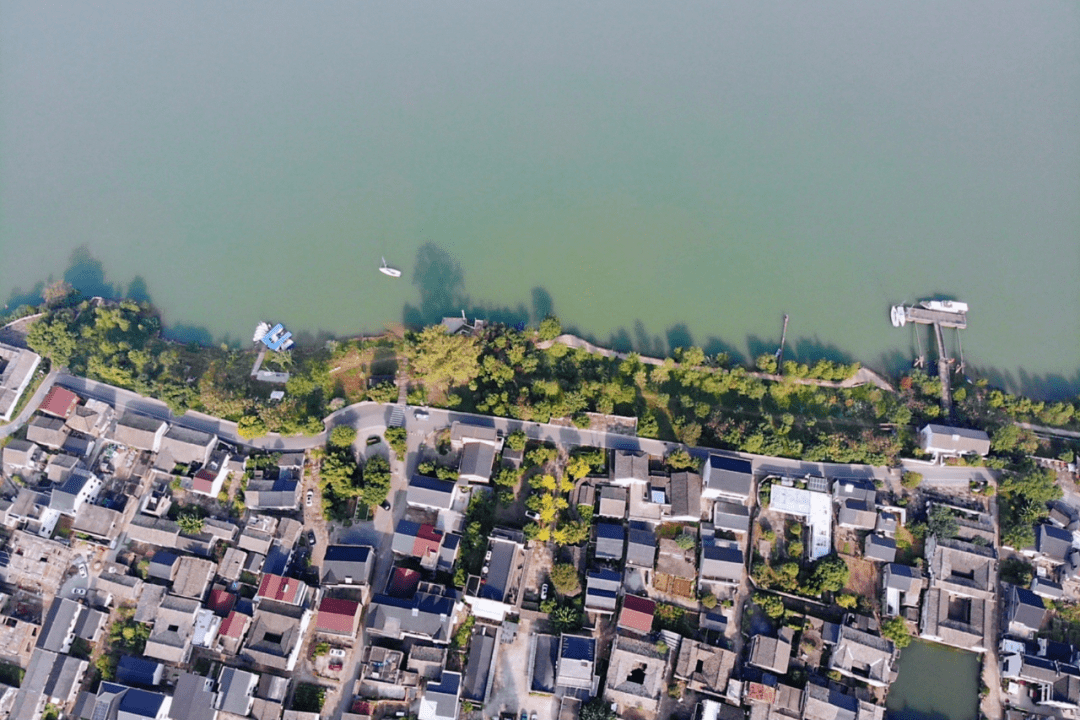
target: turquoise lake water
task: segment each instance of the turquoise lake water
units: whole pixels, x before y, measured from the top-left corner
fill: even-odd
[[[246,342],[259,319],[282,321],[299,334],[354,333],[466,311],[516,322],[555,311],[568,326],[599,341],[657,352],[690,342],[747,356],[777,346],[783,313],[790,314],[789,352],[842,354],[887,369],[910,363],[914,335],[888,325],[889,304],[943,293],[972,304],[962,347],[969,364],[1032,393],[1080,392],[1080,8],[1062,2],[587,3],[45,3],[14,0],[0,4],[0,300],[16,303],[46,280],[67,275],[85,290],[131,289],[154,300],[174,330],[185,337]],[[396,282],[376,272],[382,256],[405,272]]]

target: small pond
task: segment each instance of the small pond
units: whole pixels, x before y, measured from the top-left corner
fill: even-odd
[[[901,652],[899,663],[899,677],[890,689],[887,701],[886,720],[973,720],[978,716],[979,660],[976,654],[925,641],[915,640]]]

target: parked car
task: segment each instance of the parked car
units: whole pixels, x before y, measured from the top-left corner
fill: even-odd
[[[525,514],[527,518],[539,522],[541,518],[540,513],[531,510],[527,510]]]
[[[547,599],[549,587],[547,583],[544,583],[541,588],[540,596],[541,602]]]
[[[371,435],[366,440],[366,445],[370,446],[377,444],[381,442],[381,437],[377,435]]]
[[[537,720],[537,715],[536,711],[532,711],[531,715],[530,716],[530,720]]]
[[[416,409],[413,414],[415,419],[420,420],[425,420],[429,419],[429,413],[425,410],[420,409]]]
[[[313,490],[309,489],[306,495],[306,506],[311,507],[313,503],[314,494]]]
[[[390,511],[392,506],[388,499],[383,501],[380,505],[380,506],[383,510]]]
[[[80,596],[86,596],[86,588],[79,587],[75,587],[73,590],[73,594]]]
[[[78,567],[78,571],[81,578],[87,578],[88,575],[87,570],[85,565],[81,564]]]
[[[313,546],[316,544],[317,540],[315,532],[312,530],[308,530],[308,537],[309,545]]]
[[[520,713],[520,720],[528,720],[528,712],[524,709],[522,709]]]
[[[331,648],[328,653],[330,657],[335,657],[342,658],[346,656],[346,651],[341,648]]]
[[[331,661],[329,664],[329,669],[332,671],[339,671],[343,669],[343,663],[340,661]]]

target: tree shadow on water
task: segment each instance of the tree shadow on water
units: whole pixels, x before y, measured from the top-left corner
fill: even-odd
[[[89,297],[119,298],[124,296],[122,286],[109,284],[105,278],[104,266],[100,261],[92,256],[88,247],[84,245],[74,250],[69,259],[69,265],[62,278],[69,283],[84,296]],[[141,286],[142,292],[146,292],[145,282],[139,278],[135,279],[142,282],[139,287],[134,280],[132,284],[137,289]]]
[[[464,291],[464,273],[459,263],[445,250],[429,242],[418,248],[412,283],[418,287],[420,295],[419,307],[406,303],[403,309],[403,321],[406,326],[415,327],[438,323],[445,316],[456,315],[467,308],[468,298]]]

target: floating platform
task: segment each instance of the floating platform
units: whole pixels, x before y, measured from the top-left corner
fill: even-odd
[[[261,323],[257,326],[254,338],[254,342],[261,342],[269,349],[275,351],[284,350],[288,350],[294,343],[292,339],[292,333],[286,331],[283,325],[279,323],[270,328],[268,323]]]

